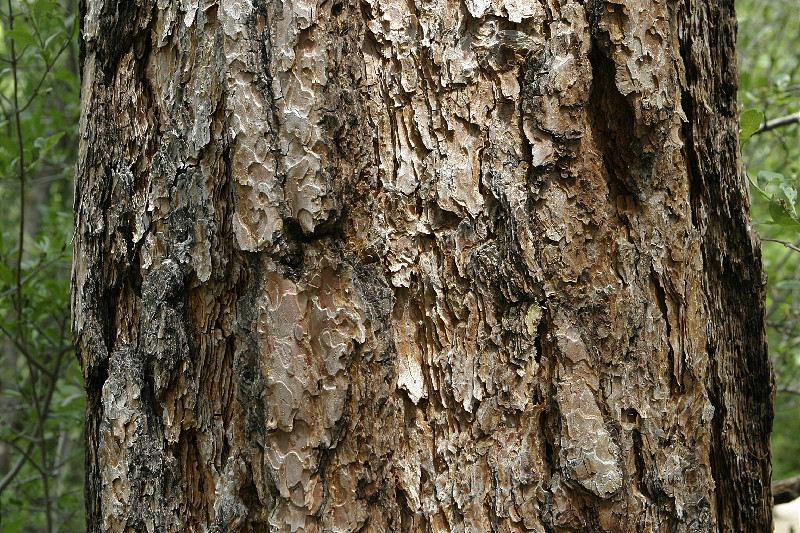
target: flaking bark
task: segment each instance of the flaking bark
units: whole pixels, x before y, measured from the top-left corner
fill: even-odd
[[[772,419],[772,375],[765,342],[760,248],[749,226],[747,192],[738,151],[734,12],[729,1],[472,0],[421,2],[391,0],[86,2],[82,14],[83,99],[75,213],[74,332],[87,390],[87,522],[90,531],[430,531],[437,532],[540,531],[770,531],[771,521],[769,435]]]

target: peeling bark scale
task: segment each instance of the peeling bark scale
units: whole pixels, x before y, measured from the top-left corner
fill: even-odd
[[[83,78],[73,283],[74,334],[87,389],[87,520],[90,531],[457,532],[716,532],[771,531],[769,446],[773,385],[765,338],[760,247],[750,228],[746,184],[738,151],[734,12],[731,0],[84,0],[82,34]]]

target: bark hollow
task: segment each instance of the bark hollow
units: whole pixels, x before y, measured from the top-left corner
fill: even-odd
[[[719,532],[771,531],[770,457],[773,381],[765,340],[760,248],[750,228],[747,189],[739,155],[734,11],[730,0],[433,0],[222,0],[85,0],[82,30],[83,79],[73,281],[74,334],[87,388],[87,521],[90,531],[457,532]]]

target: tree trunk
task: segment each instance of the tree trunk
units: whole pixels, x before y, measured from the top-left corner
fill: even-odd
[[[765,340],[759,244],[750,228],[746,183],[739,155],[734,11],[730,0],[540,2],[351,0],[85,1],[83,33],[83,101],[76,199],[74,331],[87,389],[87,519],[90,531],[465,532],[566,531],[771,531],[770,462],[773,381]]]

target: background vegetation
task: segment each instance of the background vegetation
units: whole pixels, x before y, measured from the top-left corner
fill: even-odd
[[[740,73],[740,102],[745,110],[755,109],[763,115],[769,125],[787,117],[788,123],[756,133],[744,142],[742,150],[752,188],[752,214],[756,229],[761,236],[764,269],[768,276],[767,295],[767,319],[770,351],[774,362],[777,386],[775,426],[772,439],[773,451],[773,480],[779,480],[800,474],[800,248],[800,222],[796,208],[800,162],[800,43],[800,17],[797,0],[778,0],[771,2],[756,0],[739,0],[736,5],[739,22],[738,50]]]
[[[72,220],[72,182],[77,151],[79,95],[77,0],[0,0],[0,295],[0,533],[24,531],[83,531],[83,388],[69,333],[69,292]],[[800,23],[796,0],[741,0],[736,4],[740,19],[739,49],[742,107],[759,110],[748,114],[742,137],[752,134],[742,147],[753,187],[753,214],[758,232],[766,239],[763,245],[765,269],[769,276],[767,305],[770,348],[775,362],[778,387],[774,438],[774,480],[800,474],[800,218],[797,212],[797,180],[800,169],[800,126],[795,122],[760,132],[763,121],[800,113]]]
[[[72,184],[77,144],[79,97],[77,0],[3,0],[0,4],[0,430],[0,529],[3,533],[21,531],[84,531],[82,419],[84,401],[80,373],[71,345],[69,311],[69,293],[72,221]]]

